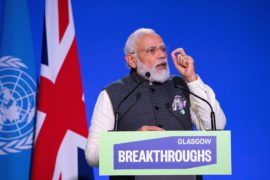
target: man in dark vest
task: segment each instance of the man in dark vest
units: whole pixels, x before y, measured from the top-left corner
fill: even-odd
[[[199,130],[206,130],[211,129],[210,108],[206,103],[184,91],[178,88],[181,86],[187,89],[205,99],[211,104],[216,115],[216,123],[217,129],[224,129],[226,121],[225,116],[216,99],[213,90],[203,82],[195,72],[193,58],[185,53],[184,49],[180,48],[173,51],[171,55],[174,65],[183,78],[176,76],[170,76],[169,66],[168,65],[166,47],[162,39],[154,30],[141,28],[132,33],[127,39],[125,47],[125,57],[127,65],[131,68],[130,73],[122,79],[111,84],[102,91],[98,97],[92,117],[86,151],[86,158],[89,164],[93,166],[98,166],[99,160],[99,141],[100,133],[106,131],[113,130],[115,125],[117,130],[122,131],[154,131],[177,130],[192,130],[193,125]],[[113,176],[109,178],[118,180],[125,179],[147,179],[151,180],[166,179],[193,180],[203,178],[200,176]],[[124,101],[121,101],[141,82],[140,86]],[[119,116],[117,124],[115,124],[115,113],[117,111]],[[145,75],[148,71],[150,75],[148,80],[144,81]]]

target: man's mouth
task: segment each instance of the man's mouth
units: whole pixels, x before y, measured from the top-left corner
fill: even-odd
[[[167,63],[165,62],[163,62],[156,65],[157,70],[158,69],[167,69]]]

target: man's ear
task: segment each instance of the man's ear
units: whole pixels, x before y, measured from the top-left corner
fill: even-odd
[[[135,57],[131,54],[127,54],[125,57],[127,63],[129,67],[134,68],[132,69],[136,69],[137,65]]]

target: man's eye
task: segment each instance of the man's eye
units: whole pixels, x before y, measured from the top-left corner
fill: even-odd
[[[152,54],[155,53],[156,49],[155,51],[155,48],[151,48],[153,49],[148,49],[148,52]]]
[[[162,47],[160,48],[162,52],[166,52],[166,47]]]

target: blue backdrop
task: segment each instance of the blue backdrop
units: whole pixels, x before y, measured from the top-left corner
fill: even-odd
[[[218,99],[227,117],[227,129],[232,131],[232,176],[205,176],[205,180],[224,179],[269,179],[269,163],[270,159],[268,147],[270,135],[270,120],[268,116],[270,97],[270,80],[270,58],[268,54],[270,50],[270,2],[266,0],[222,0],[218,1],[212,0],[168,0],[164,1],[148,0],[116,0],[112,1],[98,0],[82,0],[78,1],[72,0],[74,19],[79,52],[88,117],[90,121],[94,105],[99,91],[109,83],[124,76],[128,71],[124,59],[123,47],[127,37],[132,31],[140,27],[149,27],[155,29],[164,39],[167,46],[172,50],[178,47],[183,47],[195,60],[197,73],[201,76],[203,80],[215,90]],[[43,23],[44,4],[43,0],[29,0],[31,15],[36,57],[40,59],[42,29]],[[170,67],[173,74],[177,74],[171,62]],[[106,177],[99,177],[95,179],[109,179]]]

